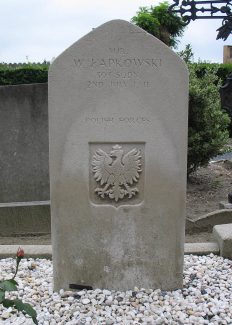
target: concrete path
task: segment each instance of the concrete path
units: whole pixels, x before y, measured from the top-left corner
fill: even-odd
[[[211,243],[186,243],[185,246],[185,254],[191,254],[204,255],[212,253],[217,254],[219,254],[219,248],[217,244],[213,242],[209,242]],[[25,257],[30,258],[28,257],[35,258],[46,258],[51,259],[52,257],[52,246],[50,245],[24,245],[23,248],[25,253]],[[0,245],[0,258],[15,257],[16,253],[18,249],[19,245]]]

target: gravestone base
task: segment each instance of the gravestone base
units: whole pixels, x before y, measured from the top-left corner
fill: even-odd
[[[232,224],[224,224],[222,225],[218,225],[214,226],[213,231],[213,235],[219,246],[220,250],[220,255],[226,258],[232,259]]]

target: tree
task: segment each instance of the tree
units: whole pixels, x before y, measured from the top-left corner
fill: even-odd
[[[185,27],[182,19],[175,14],[171,15],[168,11],[169,6],[168,2],[164,1],[158,4],[160,5],[153,7],[154,6],[148,7],[140,7],[137,15],[132,18],[131,21],[133,23],[146,31],[159,39],[167,45],[171,47],[176,47],[178,43],[178,37],[182,37]]]
[[[192,62],[194,58],[194,54],[192,49],[191,44],[187,44],[183,50],[179,52],[176,53],[188,64]]]

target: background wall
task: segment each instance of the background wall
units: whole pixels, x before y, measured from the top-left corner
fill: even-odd
[[[48,112],[47,95],[48,97],[47,83],[42,84],[33,84],[9,86],[0,86],[0,203],[15,202],[42,201],[49,200],[49,182],[48,159]]]

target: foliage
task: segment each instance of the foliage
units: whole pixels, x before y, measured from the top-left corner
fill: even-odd
[[[228,75],[231,73],[232,73],[232,63],[223,64],[215,63],[211,63],[200,62],[196,63],[192,63],[193,68],[196,70],[197,77],[202,78],[200,77],[204,77],[205,73],[207,73],[208,70],[214,70],[215,73],[217,77],[221,80],[222,84],[224,84]]]
[[[228,130],[227,130],[230,120],[227,114],[221,110],[219,94],[218,88],[220,83],[213,68],[207,68],[204,74],[199,79],[198,72],[194,65],[189,65],[190,74],[189,113],[188,140],[188,176],[199,167],[207,164],[211,158],[217,155],[228,139]]]
[[[3,63],[5,62],[0,63],[0,70],[4,70],[6,69],[10,70],[23,69],[48,69],[50,63],[46,60],[41,63],[37,62],[39,63],[26,62],[22,63]]]
[[[169,3],[165,1],[158,4],[160,5],[153,7],[154,6],[148,7],[140,7],[138,12],[135,14],[138,14],[131,19],[131,22],[140,27],[159,39],[167,45],[175,48],[178,42],[177,38],[182,36],[185,27],[183,23],[182,19],[175,14],[171,15],[168,11]]]
[[[16,269],[13,278],[12,278],[8,280],[4,280],[0,281],[0,304],[7,308],[12,307],[30,316],[35,324],[38,324],[36,311],[32,308],[30,304],[24,303],[19,299],[8,299],[4,296],[6,292],[17,291],[17,283],[14,279],[17,274],[18,269],[20,261],[24,256],[24,251],[20,248],[19,248],[16,255]]]
[[[192,62],[194,58],[193,50],[192,49],[191,44],[187,44],[185,47],[185,49],[177,53],[184,61],[188,64]]]
[[[215,79],[214,82],[218,87],[225,84],[227,76],[232,73],[232,64],[222,64],[216,63],[212,64],[206,63],[192,63],[192,65],[191,65],[195,71],[198,78],[204,78],[205,74],[207,74],[207,71],[212,70],[214,70],[215,73],[218,78]],[[229,126],[228,127],[230,138],[232,135],[232,121],[231,121]]]
[[[21,84],[38,83],[42,83],[47,82],[48,78],[48,73],[49,63],[45,61],[42,63],[31,63],[11,64],[1,63],[0,66],[0,85],[12,85]]]

